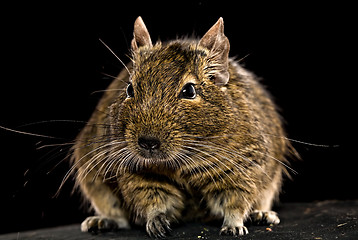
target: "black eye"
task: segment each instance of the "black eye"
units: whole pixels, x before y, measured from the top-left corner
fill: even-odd
[[[194,99],[196,96],[196,91],[193,83],[189,83],[185,85],[182,90],[179,97],[181,98],[190,99]]]
[[[211,74],[210,76],[209,74],[209,79],[212,81],[216,80],[215,79],[215,75]]]
[[[132,83],[129,83],[126,90],[127,96],[129,98],[133,98],[134,96],[134,91]]]

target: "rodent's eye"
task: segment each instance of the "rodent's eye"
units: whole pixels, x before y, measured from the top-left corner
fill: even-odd
[[[179,96],[181,98],[190,99],[194,99],[196,96],[196,91],[195,87],[193,83],[187,83],[183,88]]]
[[[215,80],[215,75],[211,74],[210,73],[209,78],[212,82],[213,81]]]
[[[134,91],[132,83],[129,83],[126,90],[127,96],[129,98],[133,98],[134,96]]]

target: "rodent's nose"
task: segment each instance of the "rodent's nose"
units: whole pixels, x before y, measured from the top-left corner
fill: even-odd
[[[160,140],[156,138],[148,137],[140,137],[138,140],[138,145],[142,148],[146,150],[152,150],[159,149],[160,145]]]

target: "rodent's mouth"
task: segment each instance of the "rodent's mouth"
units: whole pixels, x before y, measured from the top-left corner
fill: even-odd
[[[152,150],[148,150],[142,151],[144,150],[140,149],[136,151],[139,156],[140,160],[144,161],[155,162],[164,162],[168,161],[173,158],[172,154],[168,154],[168,153],[160,149]]]
[[[167,142],[162,139],[156,137],[150,136],[143,136],[139,137],[136,143],[135,150],[134,150],[140,157],[142,161],[147,161],[153,163],[160,162],[164,162],[170,159],[170,155],[167,150]]]
[[[165,154],[158,150],[150,151],[144,151],[140,150],[139,152],[139,156],[144,160],[149,161],[162,161],[166,159],[167,158],[166,154]]]
[[[136,150],[132,152],[132,157],[130,161],[125,164],[131,171],[148,171],[146,170],[152,171],[173,170],[179,168],[180,166],[179,162],[176,155],[173,151],[167,153],[159,149],[147,151],[144,151],[140,149],[136,149]]]
[[[139,137],[129,138],[128,143],[124,150],[122,150],[123,154],[121,160],[122,163],[120,165],[131,171],[143,171],[152,170],[157,171],[163,170],[176,169],[180,167],[178,156],[178,144],[172,138],[170,142],[165,138],[157,134],[145,134],[135,134]]]

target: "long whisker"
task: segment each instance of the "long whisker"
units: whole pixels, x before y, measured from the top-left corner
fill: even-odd
[[[266,153],[261,152],[256,150],[251,150],[260,154],[262,154],[276,161],[282,165],[286,168],[293,172],[295,175],[299,173],[298,172],[286,164],[282,161]]]
[[[128,165],[128,159],[132,159],[133,157],[133,155],[131,151],[129,151],[126,147],[124,148],[123,149],[123,154],[122,152],[123,157],[121,161],[120,160],[116,166],[118,165],[116,173],[116,176],[119,176],[123,167],[124,166]]]
[[[297,174],[299,173],[296,171],[287,164],[280,160],[266,153],[261,152],[256,150],[251,150],[253,151],[267,156],[272,159],[273,159],[278,162],[286,168],[290,170],[292,173]],[[200,143],[204,142],[206,144],[210,144],[210,148],[211,147],[218,149],[216,150],[227,151],[225,146],[217,145],[220,147],[215,147],[213,142],[199,141],[191,140],[189,141]],[[250,159],[246,158],[242,155],[236,151],[234,152],[233,153],[231,150],[228,152],[232,152],[234,155],[237,155],[243,159],[248,161],[254,164],[259,168],[267,175],[260,165],[256,163],[251,161]],[[292,139],[287,138],[282,136],[276,136],[271,134],[267,134],[265,135],[270,135],[276,137],[283,138],[290,141],[295,141],[300,142],[300,141]],[[323,145],[313,144],[314,146],[323,147],[327,147],[329,146]],[[307,144],[311,144],[309,143],[302,142],[300,143]],[[197,137],[200,139],[202,139],[202,137]],[[237,135],[235,134],[230,134],[233,135]],[[189,136],[192,137],[194,136]]]
[[[52,147],[68,146],[70,146],[74,145],[74,142],[67,142],[69,143],[65,143],[49,144],[43,145],[39,147],[36,148],[36,150],[40,150],[45,148]]]
[[[106,157],[102,157],[109,153],[110,149],[106,149],[99,152],[95,155],[92,157],[90,161],[86,163],[86,168],[82,171],[80,173],[77,177],[79,179],[81,179],[80,182],[87,178],[88,174],[89,174],[102,163],[106,161]],[[98,169],[93,177],[92,181],[95,181],[98,176],[100,172]],[[82,174],[85,173],[84,175]]]
[[[91,181],[95,181],[102,172],[102,169],[106,169],[104,168],[114,159],[110,159],[110,156],[106,156],[113,150],[110,148],[105,148],[107,149],[102,149],[92,157],[89,161],[84,164],[86,165],[85,169],[80,172],[77,177],[78,182],[82,182],[83,180],[87,178],[88,174],[89,174],[100,165],[102,166],[97,170],[96,171]],[[117,145],[121,145],[125,143],[126,142],[120,141],[113,141],[108,144],[105,144],[109,147],[111,147]],[[109,159],[111,160],[109,162],[108,159]],[[103,181],[105,180],[104,178]]]
[[[115,91],[125,91],[125,89],[108,89],[104,90],[100,90],[94,91],[90,94],[92,95],[98,93],[106,92]]]
[[[106,147],[110,146],[113,143],[106,143],[90,151],[84,155],[74,163],[70,169],[67,172],[64,177],[56,194],[57,195],[62,188],[65,183],[78,167],[82,162],[84,160],[90,155],[99,150]]]
[[[12,132],[21,134],[26,135],[38,137],[53,139],[57,139],[64,140],[64,138],[55,137],[51,136],[38,134],[27,132],[16,130],[2,126],[0,126],[0,130],[1,129]]]
[[[216,187],[218,187],[218,186],[214,178],[210,172],[205,166],[206,165],[199,165],[199,167],[204,169],[205,172],[209,175]],[[208,166],[215,171],[218,175],[218,176],[222,178],[215,168],[214,168],[208,164],[209,163],[204,159],[206,158],[199,157],[198,155],[195,157],[200,158],[201,161],[205,161],[203,162],[209,165]],[[191,161],[193,163],[195,163],[195,161],[188,155],[186,155],[187,159]],[[192,149],[194,148],[189,148]],[[190,154],[190,151],[189,152]],[[190,167],[190,164],[189,165]]]
[[[229,170],[228,166],[222,163],[218,158],[211,154],[201,150],[197,148],[194,148],[189,146],[185,146],[185,148],[189,148],[190,149],[201,153],[207,156],[211,159],[213,159],[215,160],[215,164],[229,179],[234,185],[236,185],[235,181],[224,171],[216,164],[219,163],[220,163]],[[200,156],[201,160],[205,162],[210,168],[214,170],[214,171],[221,180],[224,181],[224,180],[221,175],[217,170],[218,169],[214,168],[211,164],[207,164],[210,163],[204,159],[206,158],[204,158],[199,155],[197,156]]]
[[[116,55],[110,47],[99,38],[99,41],[113,54],[119,61],[124,67],[128,73],[129,75],[130,77],[131,75],[131,74],[129,70],[122,60]]]
[[[279,138],[287,140],[291,142],[294,142],[306,145],[317,147],[322,147],[326,148],[333,147],[339,147],[339,145],[335,144],[331,145],[321,144],[312,143],[298,140],[290,138],[284,136],[280,136],[273,134],[266,133],[262,133],[263,135],[267,135],[272,136],[276,138]],[[207,136],[203,137],[203,136],[190,135],[186,135],[186,137],[200,139],[216,139],[224,137],[229,137],[239,135],[234,133],[232,134],[226,134],[218,136]]]
[[[189,157],[184,153],[178,152],[180,153],[177,153],[176,157],[180,159],[179,160],[183,162],[186,166],[189,171],[190,175],[192,175],[192,176],[199,173],[196,169],[194,165],[190,163],[195,163],[191,158],[187,158]],[[187,161],[190,160],[192,161]]]
[[[262,135],[269,135],[277,138],[281,138],[289,141],[292,142],[300,143],[301,144],[310,146],[319,147],[327,148],[334,147],[339,147],[339,145],[332,145],[318,144],[302,141],[294,139],[289,138],[284,136],[277,136],[273,134],[269,134],[265,133]]]
[[[220,145],[216,146],[213,142],[206,142],[191,140],[182,140],[185,141],[190,141],[192,145],[193,144],[201,147],[208,148],[208,150],[216,149],[215,153],[216,152],[222,152],[228,154],[234,158],[238,157],[255,166],[261,170],[266,176],[270,178],[264,169],[258,164],[236,151],[230,149],[226,147]],[[220,156],[229,161],[230,163],[234,165],[234,167],[244,174],[247,174],[241,168],[239,164],[231,158],[226,157],[222,155]],[[234,173],[231,169],[227,169],[233,173]],[[247,177],[249,177],[248,174]]]
[[[104,173],[105,179],[103,180],[106,180],[106,176],[108,176],[110,169],[113,173],[113,165],[118,162],[122,159],[122,153],[126,151],[126,148],[121,148],[120,150],[113,153],[109,156],[108,157],[109,160],[108,160],[106,168],[104,168]],[[101,167],[98,171],[99,172],[103,171],[102,170]]]
[[[62,119],[55,119],[57,120],[52,119],[54,120],[47,120],[39,121],[28,123],[18,126],[19,128],[26,127],[34,125],[36,125],[48,123],[74,123],[85,124],[88,122],[79,120]]]
[[[234,168],[240,172],[244,175],[245,175],[248,180],[252,183],[254,183],[250,176],[249,176],[235,160],[227,157],[222,154],[218,154],[220,153],[217,151],[212,151],[213,147],[214,146],[198,145],[202,147],[207,147],[210,153],[209,156],[213,156],[213,154],[218,155],[218,157],[219,157],[228,161],[228,163],[232,164]],[[216,157],[213,157],[215,158],[211,158],[217,163],[220,164],[224,167],[234,175],[237,175],[237,172],[233,171],[227,164]],[[234,185],[238,184],[228,175],[228,173],[218,166],[219,170],[221,170],[222,173],[229,178],[229,179]],[[265,172],[264,173],[267,175]]]

